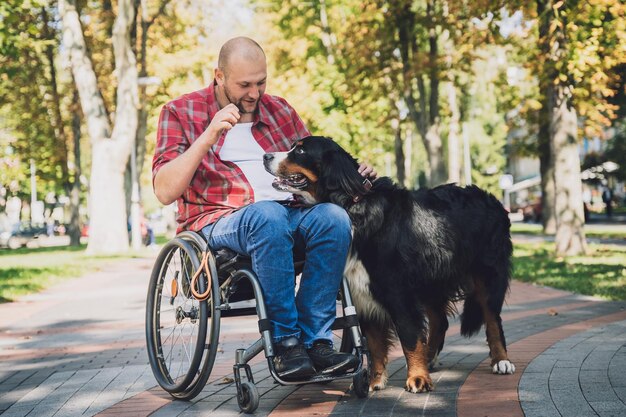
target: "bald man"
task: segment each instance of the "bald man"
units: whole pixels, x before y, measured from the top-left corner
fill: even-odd
[[[331,327],[336,315],[336,300],[351,240],[351,224],[346,212],[334,204],[320,204],[310,207],[303,207],[272,187],[273,177],[263,169],[263,153],[288,151],[294,142],[310,134],[295,110],[282,98],[265,93],[267,77],[266,57],[261,47],[252,39],[240,37],[227,41],[221,49],[213,83],[204,89],[184,95],[166,104],[161,112],[157,135],[157,144],[153,162],[153,183],[156,196],[162,204],[178,203],[178,231],[191,230],[203,232],[213,249],[227,248],[249,256],[262,288],[271,325],[272,336],[276,354],[273,365],[284,380],[303,380],[315,374],[337,374],[353,369],[359,362],[354,355],[337,352],[333,349]],[[296,295],[294,279],[294,252],[305,256],[305,265]],[[373,169],[363,164],[361,170],[364,176],[375,176]]]

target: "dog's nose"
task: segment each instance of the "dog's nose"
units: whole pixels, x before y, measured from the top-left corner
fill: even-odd
[[[274,159],[274,155],[270,153],[265,153],[263,157],[264,162],[269,162]]]

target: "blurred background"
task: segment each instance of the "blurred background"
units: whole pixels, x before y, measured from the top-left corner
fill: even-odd
[[[447,182],[477,185],[495,194],[510,212],[512,221],[539,222],[545,233],[555,235],[557,253],[570,255],[585,251],[585,222],[598,217],[620,221],[625,212],[626,144],[626,5],[620,0],[557,1],[422,1],[320,0],[316,1],[190,0],[3,0],[0,6],[0,247],[17,248],[56,239],[66,245],[86,245],[89,253],[120,253],[131,247],[150,246],[175,233],[175,206],[162,207],[152,193],[151,162],[160,107],[169,100],[211,84],[220,46],[231,37],[244,35],[258,40],[268,56],[268,93],[284,97],[295,107],[313,133],[332,137],[357,157],[408,188],[432,187]]]

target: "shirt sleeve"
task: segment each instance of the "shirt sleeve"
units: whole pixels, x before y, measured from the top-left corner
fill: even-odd
[[[153,182],[157,173],[162,166],[175,159],[189,148],[189,142],[184,131],[183,125],[174,107],[167,103],[162,109],[160,115],[158,125],[155,151],[152,163],[152,176]]]

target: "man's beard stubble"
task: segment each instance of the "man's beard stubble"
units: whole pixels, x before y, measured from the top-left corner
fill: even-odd
[[[258,105],[258,99],[254,109],[251,111],[246,111],[242,103],[242,99],[237,100],[233,99],[225,85],[224,87],[224,93],[226,97],[230,103],[235,104],[241,114],[253,113],[255,112]]]

